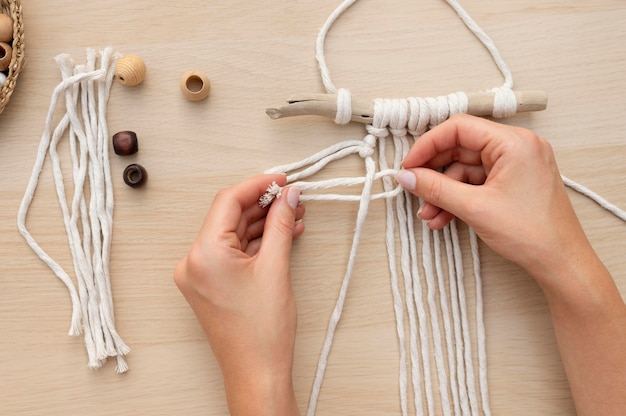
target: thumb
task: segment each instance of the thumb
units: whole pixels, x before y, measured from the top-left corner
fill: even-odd
[[[465,218],[465,208],[468,204],[469,198],[472,198],[470,185],[449,177],[435,170],[427,168],[413,168],[401,170],[396,177],[396,181],[403,187],[415,195],[427,202],[458,217]]]
[[[284,258],[288,258],[291,252],[296,216],[296,208],[299,200],[300,190],[293,187],[284,189],[281,197],[274,200],[267,215],[260,251],[262,256],[269,255],[272,257]],[[267,251],[267,255],[263,253]]]

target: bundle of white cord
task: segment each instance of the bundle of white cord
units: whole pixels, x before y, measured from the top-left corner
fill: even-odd
[[[359,201],[355,231],[345,273],[335,307],[330,318],[311,393],[307,416],[314,416],[336,329],[341,317],[363,229],[371,200],[384,199],[386,203],[386,243],[399,349],[399,384],[401,413],[405,416],[409,413],[411,397],[416,415],[490,415],[483,309],[482,284],[477,236],[471,229],[467,231],[473,266],[473,277],[465,276],[463,254],[456,220],[440,231],[431,231],[426,224],[414,224],[413,196],[398,186],[394,187],[392,179],[401,168],[401,162],[415,140],[430,128],[439,124],[454,114],[467,112],[468,101],[466,93],[460,92],[436,98],[375,99],[373,120],[364,139],[343,141],[299,162],[275,167],[265,173],[287,173],[287,183],[304,191],[299,200]],[[455,0],[446,0],[466,25],[485,46],[505,78],[504,84],[491,90],[495,93],[493,117],[513,116],[518,108],[513,90],[513,76],[492,41]],[[325,38],[334,21],[357,0],[346,0],[331,14],[318,35],[316,55],[326,92],[338,94],[336,124],[347,124],[351,118],[350,95],[347,90],[334,88],[324,57]],[[305,181],[330,163],[355,154],[364,160],[364,175],[318,181]],[[575,182],[563,177],[564,183],[589,197],[626,222],[626,213]],[[346,186],[363,186],[360,195],[306,192]],[[260,204],[267,205],[282,191],[275,183],[260,200]],[[473,302],[466,299],[466,287],[472,285],[476,296]],[[383,192],[373,193],[373,183],[382,180]],[[415,236],[421,227],[421,245]],[[390,146],[394,152],[391,156],[385,153]],[[474,331],[469,319],[475,319]],[[407,348],[410,368],[407,364]]]
[[[54,90],[32,173],[18,213],[18,229],[33,250],[66,286],[70,295],[73,308],[69,335],[77,336],[83,333],[90,368],[100,368],[109,357],[117,357],[116,371],[121,373],[129,370],[124,356],[131,350],[116,332],[109,269],[113,222],[113,190],[108,153],[108,130],[106,120],[107,105],[114,76],[114,69],[119,56],[108,48],[98,54],[92,49],[87,50],[86,65],[75,65],[70,56],[65,54],[55,57],[61,71],[62,80]],[[73,261],[78,289],[69,275],[37,242],[26,226],[27,217],[47,155],[50,159],[57,193]],[[74,189],[71,198],[67,197],[57,146],[64,137],[68,137]],[[65,113],[54,128],[53,123],[59,102],[65,100]]]

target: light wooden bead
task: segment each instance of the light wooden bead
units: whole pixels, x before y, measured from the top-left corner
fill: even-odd
[[[146,67],[144,62],[140,57],[133,55],[127,55],[120,58],[116,66],[115,73],[116,76],[121,83],[126,86],[135,86],[140,84],[144,81],[146,73]]]
[[[11,42],[13,38],[13,19],[9,16],[5,14],[0,14],[0,42]]]
[[[206,75],[198,71],[191,71],[186,73],[185,73],[181,79],[180,86],[184,96],[191,101],[198,101],[206,99],[208,97],[210,90],[210,81]]]
[[[11,60],[12,54],[12,48],[9,44],[4,42],[0,42],[0,71],[4,71],[9,68]]]

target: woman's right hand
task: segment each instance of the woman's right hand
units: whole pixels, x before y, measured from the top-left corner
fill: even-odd
[[[416,142],[403,162],[405,169],[398,174],[396,181],[426,201],[418,214],[433,228],[441,228],[456,216],[468,223],[491,248],[525,268],[543,288],[550,308],[555,334],[578,415],[626,415],[626,307],[610,274],[596,254],[586,237],[569,200],[550,145],[531,131],[499,124],[474,117],[456,116],[425,134]],[[436,171],[445,167],[443,174]]]
[[[537,277],[544,274],[561,261],[583,247],[587,251],[590,247],[571,204],[560,176],[550,144],[529,130],[500,124],[472,116],[458,115],[431,130],[418,139],[403,162],[404,170],[396,177],[399,183],[425,201],[418,214],[434,229],[442,228],[455,216],[469,224],[487,245],[503,256],[517,263]],[[443,174],[437,171],[445,167]]]

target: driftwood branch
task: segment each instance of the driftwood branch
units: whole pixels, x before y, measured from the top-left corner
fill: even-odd
[[[334,119],[337,112],[337,96],[333,94],[303,94],[295,96],[288,100],[286,105],[275,108],[266,108],[266,114],[273,119],[305,115],[316,115]],[[542,91],[515,91],[518,106],[517,112],[543,111],[547,106],[547,94]],[[489,116],[493,114],[494,93],[489,92],[468,93],[468,114],[479,116]],[[373,119],[374,107],[374,102],[352,97],[352,121],[371,125]]]

